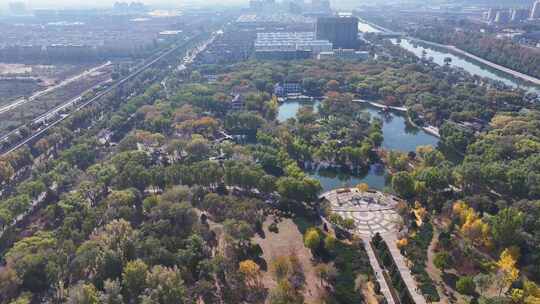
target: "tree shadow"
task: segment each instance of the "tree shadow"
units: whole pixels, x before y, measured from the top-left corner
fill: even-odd
[[[450,287],[455,290],[456,288],[456,284],[459,278],[456,274],[448,273],[446,273],[446,272],[442,274],[442,278],[445,283],[446,284]]]

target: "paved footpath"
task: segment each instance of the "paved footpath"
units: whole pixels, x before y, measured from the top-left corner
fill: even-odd
[[[365,236],[361,238],[363,239],[365,249],[369,257],[370,263],[372,267],[380,286],[380,290],[387,300],[387,304],[396,304],[393,298],[389,287],[383,275],[383,271],[380,266],[376,258],[375,253],[370,243],[371,237]]]
[[[384,240],[385,240],[396,263],[403,279],[413,299],[416,304],[425,304],[427,303],[425,299],[417,290],[419,290],[416,282],[410,271],[409,267],[407,266],[404,258],[401,253],[396,244],[397,238],[393,235],[382,235]]]

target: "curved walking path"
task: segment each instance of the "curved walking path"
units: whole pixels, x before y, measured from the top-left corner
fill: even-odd
[[[427,255],[426,271],[434,282],[440,297],[440,301],[434,303],[451,303],[446,294],[447,287],[446,287],[441,275],[441,271],[437,268],[436,268],[434,264],[435,252],[434,250],[439,236],[439,232],[434,228],[434,234],[430,244],[428,248]]]

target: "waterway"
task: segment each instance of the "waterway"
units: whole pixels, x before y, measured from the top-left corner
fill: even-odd
[[[448,57],[452,59],[451,66],[461,68],[471,74],[501,82],[512,87],[519,87],[527,91],[540,94],[540,87],[534,85],[523,81],[511,75],[488,66],[466,56],[450,51],[446,49],[418,42],[413,42],[408,39],[402,39],[398,42],[395,38],[391,40],[401,47],[413,53],[420,58],[425,50],[425,58],[433,58],[433,62],[441,66],[445,64],[444,59]],[[359,22],[359,29],[361,32],[380,33],[380,30],[364,22]]]
[[[358,27],[359,31],[365,33],[379,33],[382,32],[378,29],[374,27],[369,24],[363,22],[359,22]]]
[[[384,114],[377,108],[373,106],[365,104],[362,109],[367,112],[374,118],[380,118],[383,122],[383,126],[382,130],[384,139],[382,146],[384,149],[400,151],[406,153],[410,151],[415,151],[417,146],[428,145],[437,146],[439,141],[438,138],[428,133],[409,124],[404,114],[395,112]],[[331,168],[311,168],[307,173],[312,177],[320,181],[324,191],[328,191],[339,187],[348,186],[354,186],[360,183],[367,183],[371,188],[382,190],[388,183],[388,176],[384,167],[380,164],[374,164],[368,169],[362,172],[347,172],[343,170]],[[281,123],[290,118],[295,117],[298,111],[304,104],[296,102],[286,102],[279,106],[278,119]],[[314,109],[317,109],[319,102],[317,102]]]
[[[521,88],[531,92],[540,93],[540,87],[534,86],[509,75],[509,74],[499,71],[468,57],[447,51],[442,48],[430,45],[412,41],[407,39],[401,39],[399,42],[393,38],[393,42],[403,48],[413,53],[420,58],[425,51],[425,57],[433,59],[433,62],[441,66],[445,64],[445,58],[451,58],[451,66],[462,68],[466,71],[471,74],[501,82],[508,86]]]

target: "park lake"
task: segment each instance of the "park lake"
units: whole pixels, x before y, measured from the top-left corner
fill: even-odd
[[[373,117],[380,118],[383,122],[383,128],[382,128],[384,139],[382,147],[387,150],[395,150],[407,153],[410,151],[415,151],[417,146],[430,145],[437,147],[439,139],[423,130],[410,125],[405,114],[397,112],[386,113],[382,113],[379,108],[365,104],[362,109],[367,112]],[[308,167],[306,170],[310,176],[319,180],[323,188],[323,191],[327,191],[344,186],[354,186],[360,183],[366,183],[372,188],[381,190],[388,184],[388,178],[386,170],[382,164],[374,164],[360,172],[348,172],[343,169],[315,167],[317,168]],[[294,118],[301,107],[305,105],[312,106],[317,109],[319,102],[305,104],[297,102],[286,102],[280,105],[278,115],[278,121],[283,122],[290,118]]]

